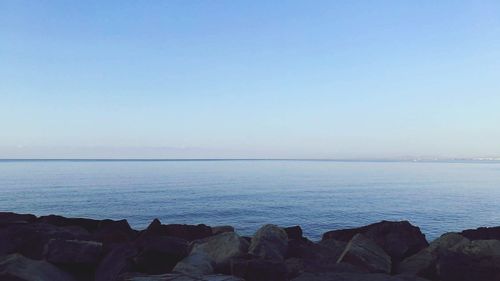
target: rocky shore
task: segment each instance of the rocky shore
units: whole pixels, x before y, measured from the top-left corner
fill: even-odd
[[[126,220],[98,220],[83,218],[70,218],[54,215],[37,217],[29,214],[4,213],[0,213],[0,281],[108,281],[119,280],[142,281],[159,281],[164,280],[187,281],[201,280],[212,281],[355,281],[500,281],[500,227],[482,228],[454,233],[447,233],[429,244],[419,228],[406,221],[384,221],[353,229],[334,230],[324,233],[321,241],[313,242],[304,237],[300,226],[284,227],[269,224],[262,226],[251,238],[238,235],[231,226],[220,226],[165,224],[156,219],[144,230],[138,231],[131,228]]]

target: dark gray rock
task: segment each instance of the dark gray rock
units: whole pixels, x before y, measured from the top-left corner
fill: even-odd
[[[135,270],[133,259],[137,254],[138,256],[138,251],[135,245],[131,243],[125,243],[121,244],[114,244],[99,264],[95,273],[95,281],[117,281],[121,275],[127,272],[131,272]]]
[[[12,224],[0,229],[0,255],[4,254],[19,253],[29,258],[36,259],[42,259],[44,248],[50,239],[82,239],[89,240],[90,236],[86,230],[80,227],[58,227],[53,225],[42,223],[31,223],[27,224]]]
[[[347,245],[344,251],[339,258],[337,262],[344,262],[349,263],[375,273],[391,273],[391,258],[386,254],[382,248],[378,246],[375,242],[361,234],[356,234]]]
[[[428,243],[419,228],[410,224],[408,221],[400,221],[396,222],[385,221],[358,228],[330,231],[323,234],[323,240],[332,239],[343,241],[348,241],[355,235],[359,233],[363,234],[366,237],[371,239],[381,247],[392,259],[394,263],[397,263],[405,258],[414,254],[427,247]]]
[[[212,230],[212,235],[216,235],[222,233],[231,232],[235,232],[235,231],[234,227],[230,226],[216,226],[211,228]]]
[[[194,241],[192,244],[191,254],[198,253],[202,253],[208,256],[215,262],[216,268],[220,271],[228,271],[230,262],[231,259],[241,257],[247,254],[249,246],[248,242],[237,234],[233,232],[226,232],[203,239]]]
[[[84,218],[67,218],[62,216],[56,215],[50,215],[46,216],[42,216],[37,219],[38,222],[46,223],[61,227],[76,226],[81,227],[85,229],[90,233],[91,233],[97,230],[101,221],[92,219]]]
[[[47,261],[58,264],[85,264],[96,265],[100,260],[102,253],[102,243],[93,241],[73,240],[51,239],[45,246],[44,256]]]
[[[500,280],[500,240],[475,240],[465,244],[460,244],[440,254],[437,265],[437,272],[438,276],[441,281],[483,281]]]
[[[498,227],[482,227],[475,229],[470,229],[462,231],[460,234],[470,240],[492,240],[490,239],[500,240],[500,226],[496,226]]]
[[[237,276],[242,278],[247,281],[284,281],[288,280],[287,274],[287,268],[283,262],[269,260],[257,259],[247,259],[239,258],[231,260],[231,275]]]
[[[303,238],[303,232],[300,226],[293,226],[291,227],[285,227],[284,229],[286,233],[287,233],[288,239],[294,239],[299,240]]]
[[[461,245],[467,244],[471,241],[461,235],[456,233],[446,233],[434,241],[426,248],[416,254],[405,259],[396,267],[396,272],[416,275],[431,279],[437,279],[436,265],[440,254],[454,247],[458,247]]]
[[[196,252],[191,254],[176,264],[177,265],[173,268],[173,272],[182,273],[191,276],[201,276],[210,274],[214,273],[214,269],[216,264],[213,259],[212,259],[207,255],[203,252]]]
[[[53,265],[45,261],[41,261],[30,259],[18,254],[14,254],[0,257],[0,280],[30,281],[76,281],[72,276]]]
[[[95,240],[105,243],[122,243],[132,241],[137,236],[138,232],[132,229],[126,220],[120,220],[116,221],[112,220],[101,220],[97,228],[92,235]]]
[[[264,259],[283,261],[285,256],[287,252],[288,244],[288,237],[286,233],[283,229],[271,224],[267,224],[260,228],[255,234],[252,239],[249,249],[249,253]]]
[[[29,214],[20,214],[9,212],[0,212],[0,228],[8,225],[15,224],[25,224],[33,222],[36,220],[36,216]]]
[[[188,241],[174,237],[155,235],[146,235],[148,236],[143,236],[135,242],[140,253],[134,258],[135,266],[137,267],[138,271],[150,274],[161,274],[170,272],[176,264],[188,255]]]
[[[191,241],[205,238],[213,235],[212,228],[203,224],[196,225],[176,224],[172,224],[164,225],[156,218],[141,235],[145,234],[149,235],[153,235],[168,236],[180,238],[189,241]]]

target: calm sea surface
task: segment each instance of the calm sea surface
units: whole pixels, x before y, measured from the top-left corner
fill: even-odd
[[[306,235],[312,239],[319,239],[322,233],[328,230],[359,226],[383,220],[407,220],[419,226],[431,241],[444,232],[478,227],[500,225],[500,163],[388,162],[285,161],[255,161],[249,160],[227,161],[16,161],[0,160],[0,211],[10,211],[40,215],[59,214],[67,216],[117,219],[126,218],[132,226],[139,229],[147,226],[152,219],[158,218],[164,223],[180,223],[218,225],[234,225],[240,234],[252,234],[261,224],[274,223],[282,226],[301,225]]]

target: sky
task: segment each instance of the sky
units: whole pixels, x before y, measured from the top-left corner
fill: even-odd
[[[378,158],[435,157],[500,157],[500,1],[436,1],[432,0],[412,1],[184,1],[18,1],[0,0],[0,158]]]

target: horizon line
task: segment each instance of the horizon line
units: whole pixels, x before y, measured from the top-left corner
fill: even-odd
[[[481,162],[496,162],[500,161],[500,158],[491,157],[491,158],[486,157],[458,158],[444,158],[423,157],[419,158],[0,158],[0,161],[104,161],[102,162],[109,161],[109,162],[116,161],[126,161],[149,162],[188,161],[303,161],[348,162],[448,162],[470,161]]]

